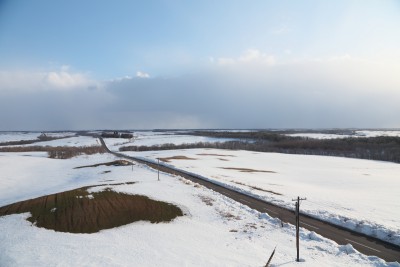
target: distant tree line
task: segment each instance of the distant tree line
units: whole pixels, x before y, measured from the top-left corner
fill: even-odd
[[[133,134],[129,133],[121,133],[117,131],[113,131],[115,132],[104,132],[100,135],[104,138],[124,138],[129,139],[133,138]]]
[[[400,163],[400,137],[383,137],[357,138],[329,139],[313,139],[301,137],[293,137],[277,134],[253,134],[247,133],[244,135],[240,133],[229,133],[229,138],[236,136],[243,139],[237,141],[215,142],[201,142],[177,145],[171,144],[167,144],[148,146],[129,146],[121,147],[119,151],[141,151],[164,150],[180,149],[201,148],[209,148],[238,150],[245,150],[263,152],[274,152],[292,154],[335,156],[375,160],[379,160]],[[248,136],[257,136],[254,138],[248,138]],[[219,135],[221,133],[217,133],[214,137]],[[228,136],[223,135],[224,139]]]
[[[218,138],[228,138],[245,140],[264,141],[277,142],[285,140],[300,139],[302,137],[293,137],[282,134],[276,131],[253,131],[245,132],[235,131],[237,132],[229,131],[194,131],[188,133],[189,135],[202,136]]]

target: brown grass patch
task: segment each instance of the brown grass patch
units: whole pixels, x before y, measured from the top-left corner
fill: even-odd
[[[232,182],[236,184],[237,184],[249,187],[250,188],[261,191],[266,192],[277,195],[281,195],[283,194],[279,193],[269,190],[264,189],[256,186],[248,185],[244,183],[234,181],[230,181]]]
[[[8,215],[18,213],[30,212],[31,216],[27,220],[39,227],[50,229],[61,232],[80,233],[94,233],[104,229],[108,229],[128,224],[136,221],[140,221],[144,220],[152,223],[167,222],[172,220],[178,216],[183,216],[181,209],[171,204],[165,202],[153,200],[146,196],[138,195],[131,195],[107,190],[90,194],[86,190],[90,187],[84,187],[78,189],[50,195],[8,205],[0,208],[0,216]]]
[[[93,167],[104,166],[124,166],[133,165],[133,163],[129,161],[125,160],[116,160],[114,161],[105,163],[101,163],[92,165],[81,166],[73,168],[75,169],[86,168]]]
[[[273,171],[259,170],[245,168],[241,168],[227,167],[219,167],[222,169],[232,170],[236,170],[242,172],[251,173],[255,172],[268,173],[277,173]]]
[[[230,220],[232,219],[236,220],[240,220],[241,218],[238,216],[233,215],[231,212],[227,211],[220,211],[222,210],[218,211],[220,215],[221,216],[226,219]]]
[[[173,157],[159,158],[159,159],[164,162],[170,162],[172,160],[198,160],[194,158],[190,158],[185,156],[171,156]]]
[[[199,197],[205,204],[209,206],[213,206],[213,203],[215,200],[207,196],[201,195],[199,195]]]
[[[205,153],[201,153],[196,155],[205,156],[215,156],[230,157],[237,157],[234,155],[229,155],[219,154]]]

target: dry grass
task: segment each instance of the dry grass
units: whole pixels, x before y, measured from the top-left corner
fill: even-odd
[[[222,169],[232,170],[236,170],[242,172],[251,173],[255,172],[268,173],[277,173],[273,171],[259,170],[245,168],[241,168],[227,167],[219,167]]]
[[[159,159],[164,162],[170,162],[172,160],[198,160],[194,158],[190,158],[185,156],[171,156],[173,157],[159,158]]]
[[[196,155],[205,156],[214,156],[229,157],[237,157],[234,155],[229,155],[219,154],[205,153],[201,153]]]
[[[238,216],[233,215],[231,212],[227,211],[223,211],[219,210],[218,212],[220,215],[222,217],[229,220],[236,219],[234,220],[239,220],[242,219]]]
[[[249,187],[250,188],[261,191],[266,192],[277,195],[283,195],[280,193],[269,190],[264,189],[256,186],[248,185],[247,184],[231,180],[233,181],[230,182],[234,182],[233,183]]]
[[[164,202],[152,200],[146,196],[138,195],[130,195],[107,190],[90,194],[86,190],[90,187],[85,187],[77,189],[12,204],[0,208],[0,216],[8,215],[18,213],[30,212],[32,215],[27,219],[37,226],[61,232],[80,233],[92,233],[97,232],[103,229],[108,229],[128,224],[137,221],[145,220],[153,223],[166,222],[170,221],[179,216],[183,216],[182,211],[177,207],[171,204]]]
[[[205,204],[209,206],[213,206],[213,204],[215,201],[215,200],[207,196],[203,195],[199,195],[199,197]]]
[[[96,164],[83,166],[76,167],[73,169],[87,168],[91,167],[106,166],[126,166],[133,165],[133,163],[129,161],[125,160],[115,160],[115,161],[103,163]]]

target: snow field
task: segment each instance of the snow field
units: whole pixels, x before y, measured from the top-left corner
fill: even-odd
[[[169,144],[173,144],[178,145],[187,143],[210,142],[223,142],[233,140],[226,138],[216,138],[199,136],[195,136],[176,134],[169,133],[147,132],[138,131],[133,133],[135,137],[131,140],[127,139],[115,138],[105,138],[104,140],[109,149],[117,151],[121,146],[147,146]]]
[[[33,226],[25,219],[29,214],[18,214],[0,217],[0,266],[166,266],[263,266],[267,260],[274,247],[278,246],[271,266],[299,266],[295,261],[295,232],[293,226],[286,225],[282,228],[277,220],[249,208],[219,194],[182,178],[160,173],[161,181],[157,181],[157,172],[142,165],[126,166],[101,166],[93,168],[73,169],[74,167],[112,161],[115,157],[107,155],[82,156],[65,160],[48,159],[39,153],[30,153],[30,157],[15,153],[1,153],[0,158],[0,203],[4,204],[89,185],[135,181],[130,185],[105,186],[119,192],[147,195],[153,199],[170,202],[181,207],[186,215],[168,223],[153,224],[146,222],[138,222],[92,234],[74,234],[57,232]],[[387,263],[375,257],[368,257],[353,250],[348,246],[340,246],[309,231],[301,229],[301,257],[306,261],[301,264],[307,266],[400,266],[394,263]],[[94,187],[92,191],[101,190],[101,187]]]
[[[38,138],[41,134],[40,132],[0,132],[0,143],[13,141],[30,140],[34,140]],[[52,133],[52,132],[47,133],[46,131],[46,135],[50,137],[58,137],[73,136],[76,134],[73,132],[56,132]]]
[[[396,137],[400,137],[400,131],[398,130],[374,130],[376,131],[370,130],[357,130],[356,132],[355,130],[353,135],[343,134],[337,134],[315,133],[303,133],[287,134],[288,136],[299,137],[306,137],[316,139],[335,139],[353,137],[372,137],[385,136]]]
[[[234,151],[210,149],[189,149],[187,150],[153,151],[145,152],[124,152],[130,155],[144,157],[150,159],[184,156],[190,159],[172,159],[167,164],[200,175],[282,206],[293,208],[292,199],[298,196],[307,197],[307,201],[302,202],[301,210],[308,214],[393,243],[400,245],[400,196],[397,191],[400,186],[400,165],[394,163],[335,157],[281,154],[277,153],[262,153],[247,151]]]
[[[25,146],[49,146],[53,147],[62,146],[74,147],[91,146],[98,146],[101,144],[95,138],[88,136],[71,136],[71,137],[53,140],[49,141],[38,142],[31,144]]]

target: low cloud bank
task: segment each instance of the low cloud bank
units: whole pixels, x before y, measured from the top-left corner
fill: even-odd
[[[152,78],[146,73],[133,78],[125,78],[104,82],[93,81],[84,74],[73,73],[67,69],[45,73],[13,72],[0,72],[0,110],[1,130],[44,130],[114,128],[131,128],[135,129],[158,128],[227,128],[354,127],[400,127],[400,104],[400,89],[399,66],[356,60],[348,56],[325,59],[306,60],[283,63],[276,62],[272,57],[255,51],[250,51],[237,59],[215,59],[208,68],[193,74],[173,78],[159,77]]]

